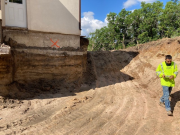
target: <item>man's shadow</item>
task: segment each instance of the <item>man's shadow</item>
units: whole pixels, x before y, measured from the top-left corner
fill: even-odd
[[[180,91],[178,91],[172,94],[171,95],[171,104],[172,112],[173,112],[176,105],[179,100],[180,102]]]

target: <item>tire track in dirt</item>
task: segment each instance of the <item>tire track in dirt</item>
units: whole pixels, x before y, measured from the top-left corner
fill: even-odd
[[[84,127],[78,131],[77,132],[77,133],[81,132],[81,134],[83,134],[82,131],[85,127],[85,129],[90,129],[86,127],[90,125],[91,128],[92,126],[91,127],[92,123],[94,123],[98,117],[99,118],[103,119],[105,118],[102,118],[104,114],[107,118],[107,114],[104,112],[107,112],[107,109],[109,113],[110,112],[115,113],[117,109],[116,104],[118,103],[114,104],[116,105],[112,104],[112,100],[107,101],[103,102],[104,105],[106,105],[106,107],[103,113],[101,113],[101,115],[97,117],[96,118],[91,120],[90,123],[89,123]],[[113,104],[115,100],[115,98],[119,98],[117,96],[115,97],[113,97]],[[112,92],[111,90],[109,94],[109,92],[108,88],[107,91],[108,93],[106,94],[110,95],[111,91]],[[115,96],[115,93],[113,92],[113,96]]]
[[[117,99],[119,99],[118,102],[120,102],[115,106],[117,106],[117,108],[116,112],[112,113],[110,117],[112,118],[108,119],[108,123],[107,121],[101,128],[99,132],[98,129],[96,134],[111,134],[116,131],[116,130],[118,127],[115,121],[117,121],[117,118],[122,116],[121,115],[122,109],[123,111],[126,107],[126,105],[130,100],[131,99],[126,97],[127,94],[124,92],[126,92],[123,88],[121,83],[115,85],[114,86],[113,90],[117,91],[115,92],[118,97]],[[121,104],[118,104],[122,102],[122,106]],[[118,89],[116,88],[117,86],[118,88]]]
[[[130,89],[128,90],[132,92],[128,93],[134,98],[133,107],[131,110],[131,111],[126,119],[124,124],[119,128],[118,129],[115,134],[126,134],[124,135],[130,134],[130,135],[136,131],[140,124],[142,120],[142,116],[144,115],[137,115],[140,114],[144,113],[143,108],[145,107],[140,106],[142,97],[138,97],[140,94],[135,91],[135,87],[132,82],[133,81],[129,81],[125,83],[126,85],[126,89]],[[128,126],[128,130],[127,128]],[[140,112],[142,113],[139,113]],[[134,122],[131,122],[132,121]]]
[[[120,123],[122,124],[125,120],[128,115],[128,112],[130,111],[125,112],[125,111],[123,112],[121,111],[126,109],[127,111],[126,104],[130,104],[131,100],[127,98],[127,101],[123,102],[123,104],[121,108],[121,109],[116,112],[118,115],[113,117],[112,122],[114,118],[116,121],[118,116],[118,118],[119,118],[118,114],[119,115],[122,117],[122,116],[124,117],[120,119],[117,121],[119,121],[117,125],[113,123],[113,125],[116,125],[116,128],[118,124],[120,126],[119,122]],[[94,126],[93,130],[90,130],[88,134],[90,135],[91,134],[95,134],[100,128],[101,130],[101,126],[102,127],[107,123],[109,122],[107,120],[102,123],[96,122],[98,123]],[[97,118],[97,121],[102,121],[102,120],[101,116],[98,120]],[[110,125],[109,129],[111,127]]]
[[[141,85],[145,84],[140,81],[142,80],[143,82],[143,79],[147,81],[146,77],[147,78],[149,77],[147,73],[147,77],[146,74],[147,70],[150,70],[147,68],[151,68],[151,65],[149,65],[141,71],[144,75],[139,79],[136,79],[137,84],[136,87],[140,89],[142,97],[143,97],[145,104],[145,110],[144,119],[141,124],[140,126],[135,133],[135,134],[139,134],[139,133],[141,134],[148,131],[149,130],[150,130],[149,128],[153,129],[154,128],[157,126],[157,121],[159,120],[157,120],[159,116],[159,112],[157,110],[156,113],[154,113],[157,108],[156,103],[152,103],[152,99],[148,99],[150,98],[149,91],[151,91],[148,86],[146,89],[145,89],[138,84],[143,84]],[[141,60],[140,56],[137,63],[141,63],[142,65],[146,65],[146,60]],[[138,69],[136,72],[135,70],[135,74],[143,74],[139,72],[138,73]],[[128,72],[132,72],[131,71],[130,67],[129,69],[126,69],[126,71],[129,70]],[[146,126],[147,124],[153,126],[151,127]],[[155,114],[155,116],[153,116],[150,114]],[[142,67],[138,67],[139,69]],[[149,119],[149,117],[153,117],[151,118]],[[151,111],[154,110],[154,112]],[[139,66],[138,64],[137,66]],[[136,68],[135,66],[134,68]],[[153,93],[152,95],[154,95]],[[147,120],[148,118],[149,120]]]
[[[156,128],[155,131],[156,134],[160,134],[161,128],[161,124],[163,123],[163,119],[162,114],[163,116],[163,111],[162,110],[164,109],[164,113],[165,112],[165,108],[163,108],[160,106],[159,107],[159,102],[156,102],[156,105],[158,109],[159,114],[157,123],[158,123]],[[161,115],[160,116],[160,114],[161,114]]]
[[[119,124],[119,120],[121,123],[125,121],[126,117],[123,116],[127,116],[129,111],[123,111],[125,112],[121,111],[127,109],[127,104],[130,104],[132,101],[131,97],[127,96],[129,97],[124,96],[123,99],[124,102],[123,103],[121,107],[119,108],[118,109],[115,113],[111,115],[113,117],[110,119],[108,119],[108,123],[107,121],[103,126],[102,125],[100,129],[103,129],[99,131],[97,129],[96,132],[97,133],[91,132],[88,134],[101,134],[103,131],[103,134],[112,134],[117,130],[118,126],[122,126]],[[129,110],[131,109],[129,108],[128,108]],[[106,129],[107,129],[109,130],[107,131]],[[121,91],[122,93],[122,88]],[[109,127],[107,128],[105,127]],[[112,131],[111,129],[112,127]]]
[[[53,127],[54,129],[58,129],[58,128],[60,129],[65,127],[63,126],[66,126],[71,122],[74,120],[78,119],[79,117],[84,115],[87,112],[92,109],[96,107],[95,103],[94,106],[91,104],[86,104],[85,107],[81,108],[83,107],[81,107],[77,110],[72,111],[70,114],[66,114],[66,116],[62,116],[61,111],[56,113],[55,115],[50,117],[51,118],[50,121],[47,126],[49,127]],[[102,100],[103,99],[99,99],[97,102],[97,104],[101,102]],[[41,122],[40,126],[41,128],[41,124],[42,124]],[[46,125],[45,123],[42,125]],[[46,126],[43,128],[47,128]],[[72,127],[67,127],[70,128]],[[34,132],[33,130],[32,132]],[[37,125],[36,126],[37,128]],[[62,133],[62,130],[61,131]]]
[[[159,111],[157,108],[158,108],[156,104],[157,103],[153,101],[151,97],[144,93],[147,89],[145,89],[141,88],[143,93],[142,93],[146,103],[146,111],[147,109],[144,120],[141,125],[138,129],[136,133],[135,133],[136,135],[144,133],[148,134],[152,134],[156,131],[155,130],[159,123],[158,124],[159,114],[160,116]]]
[[[28,125],[30,124],[28,123],[37,119],[41,119],[39,118],[43,119],[40,121],[46,121],[46,120],[53,112],[53,110],[52,110],[46,111],[48,109],[43,110],[39,110],[35,109],[37,110],[32,109],[32,110],[30,109],[31,112],[25,117],[20,119],[21,120],[15,121],[14,121],[8,124],[8,125],[12,125],[13,128],[11,128],[11,132],[8,133],[10,134],[14,134],[21,133],[21,131],[24,131],[24,126],[28,126],[27,127],[27,129],[32,128],[31,123],[29,127]],[[19,125],[15,123],[20,123],[20,125]],[[41,109],[42,109],[42,108],[38,108]],[[49,111],[50,111],[50,115],[49,112]],[[42,122],[37,122],[40,123]],[[62,103],[61,101],[60,103]],[[42,107],[42,105],[40,106]],[[38,127],[38,124],[37,125]],[[17,127],[18,126],[20,127]]]
[[[143,119],[146,119],[147,118],[148,110],[147,103],[147,99],[145,97],[144,91],[143,90],[139,85],[137,82],[133,82],[137,89],[141,89],[139,91],[143,100],[142,104],[143,102],[145,105],[145,107],[143,108],[145,108],[143,116]],[[139,126],[134,134],[137,135],[140,130],[143,126],[144,125],[144,121],[141,121],[141,122],[140,126]]]
[[[96,107],[95,104],[91,104],[88,108],[83,107],[85,108],[82,107],[79,109],[83,110],[78,112],[82,112],[78,115],[86,114],[86,111],[87,113],[90,109],[91,107],[91,110],[93,106],[93,108]],[[61,124],[62,128],[65,123],[67,124],[74,120],[74,118],[77,118],[75,119],[80,118],[76,115],[72,117],[71,118],[72,114],[71,116],[68,115],[66,120],[67,122],[64,121],[63,125],[62,126]],[[95,96],[94,100],[96,97],[98,97],[98,100],[101,98],[99,98],[100,96],[98,95],[99,96]],[[68,129],[72,126],[67,126],[69,127],[65,127]],[[99,103],[100,103],[100,101],[96,101],[94,102]],[[55,125],[57,124],[53,124],[51,125]],[[65,130],[64,130],[65,132],[67,131]],[[59,127],[60,125],[57,126]],[[97,115],[96,117],[98,117]],[[57,117],[56,119],[58,119]],[[103,100],[102,99],[102,101],[103,101]],[[87,107],[87,104],[86,105]],[[55,121],[55,120],[54,119],[54,121]],[[79,122],[78,121],[78,123],[79,123]]]

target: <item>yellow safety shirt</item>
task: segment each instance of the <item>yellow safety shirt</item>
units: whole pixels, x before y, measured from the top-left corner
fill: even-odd
[[[167,66],[165,62],[161,62],[163,63],[159,64],[156,70],[156,72],[159,78],[160,76],[161,80],[161,85],[163,86],[174,87],[175,85],[175,81],[173,80],[177,77],[178,73],[178,70],[177,65],[173,62],[172,61],[170,66]],[[173,79],[169,79],[169,78],[172,74],[174,77]],[[165,78],[164,78],[161,76],[165,75]]]

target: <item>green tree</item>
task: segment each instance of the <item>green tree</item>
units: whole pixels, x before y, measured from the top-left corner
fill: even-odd
[[[152,3],[147,3],[147,4],[144,2],[141,3],[141,7],[142,7],[141,9],[142,21],[140,25],[140,28],[139,29],[141,33],[138,37],[141,43],[144,43],[149,41],[158,39],[159,37],[158,25],[159,23],[159,17],[162,12],[163,3],[159,1],[155,2],[151,4]]]
[[[177,0],[171,0],[172,2],[177,3],[179,1]]]
[[[169,38],[178,30],[180,26],[179,21],[180,17],[180,13],[179,8],[180,8],[180,4],[175,3],[170,1],[171,2],[167,2],[167,3],[164,10],[163,11],[162,15],[159,17],[160,19],[159,18],[160,22],[159,26],[160,32],[160,34],[162,38],[165,37],[169,37]]]
[[[130,23],[130,19],[126,17],[131,13],[130,11],[126,11],[126,9],[122,9],[120,13],[118,14],[116,19],[118,32],[119,32],[118,35],[119,33],[118,37],[117,42],[121,41],[122,43],[123,49],[125,49],[125,41],[128,36],[128,32],[129,26],[128,24],[130,24],[129,21]]]
[[[108,31],[109,29],[108,33],[109,35],[108,36],[110,37],[108,37],[110,41],[110,44],[115,47],[116,43],[115,45],[115,41],[119,38],[119,31],[117,27],[117,21],[116,23],[117,18],[117,14],[112,12],[111,12],[107,15],[108,27]]]
[[[141,5],[141,9],[135,10],[133,12],[129,11],[126,11],[126,9],[122,9],[119,14],[118,14],[111,12],[107,15],[108,26],[100,29],[98,29],[93,33],[90,34],[90,44],[88,49],[93,51],[104,50],[109,50],[123,48],[123,49],[129,46],[136,44],[148,42],[154,40],[156,40],[160,38],[167,37],[180,36],[180,5],[177,1],[173,1],[167,2],[167,3],[164,9],[163,8],[163,3],[159,1],[157,1],[153,3],[148,3],[142,2]]]
[[[140,29],[139,31],[140,25],[142,21],[141,9],[137,9],[139,10],[134,10],[128,17],[129,21],[127,22],[129,27],[129,32],[131,36],[132,40],[132,42],[136,43],[134,44],[139,44],[138,36],[140,33]]]
[[[90,51],[95,51],[106,50],[110,50],[114,49],[113,40],[112,42],[111,36],[109,30],[109,28],[108,27],[104,27],[100,29],[97,29],[94,33],[90,33],[90,38],[91,36],[90,41],[90,45],[91,47],[88,48],[92,50]]]

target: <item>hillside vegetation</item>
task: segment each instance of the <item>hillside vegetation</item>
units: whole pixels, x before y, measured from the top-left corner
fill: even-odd
[[[90,43],[88,49],[89,51],[110,50],[124,49],[130,46],[135,46],[138,44],[146,43],[147,42],[168,37],[169,38],[175,37],[180,35],[180,3],[176,1],[174,2],[171,1],[166,3],[165,8],[162,2],[158,1],[157,1],[153,3],[147,3],[143,2],[141,3],[141,7],[140,9],[136,9],[133,11],[127,11],[126,9],[122,9],[118,14],[111,12],[107,15],[108,26],[100,29],[98,29],[93,33],[91,33],[89,37]]]

